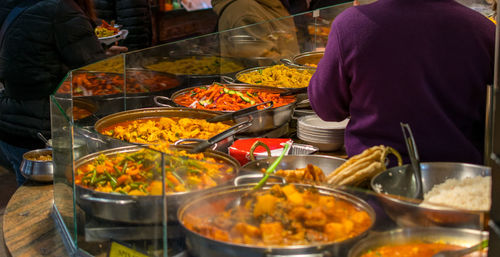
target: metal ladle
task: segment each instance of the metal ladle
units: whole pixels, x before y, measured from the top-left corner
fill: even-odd
[[[487,247],[488,247],[488,240],[485,240],[481,242],[480,243],[470,247],[457,250],[449,250],[441,251],[433,255],[432,257],[460,257],[476,251],[481,250]]]
[[[419,199],[423,199],[422,177],[421,174],[420,161],[417,149],[413,135],[409,124],[405,123],[400,123],[403,132],[408,153],[410,158],[411,166],[408,166],[407,170],[410,169],[414,176],[416,186],[416,190],[414,198]]]

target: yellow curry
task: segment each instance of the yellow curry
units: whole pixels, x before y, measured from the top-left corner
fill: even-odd
[[[105,135],[113,137],[122,140],[134,143],[150,144],[167,143],[173,143],[180,139],[192,138],[203,139],[208,139],[229,128],[231,126],[220,122],[210,123],[203,119],[198,119],[174,117],[163,117],[159,118],[150,118],[140,119],[122,122],[113,125],[109,127],[104,128],[99,132]]]

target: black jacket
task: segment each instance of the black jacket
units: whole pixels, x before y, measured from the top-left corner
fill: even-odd
[[[74,69],[96,61],[105,57],[105,53],[95,35],[93,23],[76,4],[73,0],[42,0],[37,2],[30,7],[14,21],[4,37],[4,42],[0,54],[0,81],[4,84],[5,90],[0,93],[0,140],[23,148],[37,148],[41,142],[36,136],[36,132],[41,131],[45,136],[50,137],[50,118],[49,97],[57,88],[59,84],[70,69]],[[0,22],[2,23],[19,0],[1,0],[0,5]]]
[[[108,22],[115,20],[116,24],[123,25],[123,29],[127,29],[129,33],[126,39],[119,42],[121,45],[126,46],[131,50],[135,50],[150,47],[152,43],[152,23],[151,10],[149,0],[94,0],[94,5],[98,18],[102,19]]]

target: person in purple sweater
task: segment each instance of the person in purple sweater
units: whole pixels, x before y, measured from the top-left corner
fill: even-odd
[[[452,0],[380,0],[370,4],[352,7],[341,13],[332,24],[325,53],[308,87],[308,93],[312,108],[325,121],[340,121],[350,117],[345,136],[345,145],[348,156],[359,154],[366,148],[381,144],[393,147],[408,159],[400,122],[408,123],[412,129],[420,156],[421,161],[447,161],[473,163],[483,163],[483,152],[487,85],[493,82],[495,25],[481,14]]]

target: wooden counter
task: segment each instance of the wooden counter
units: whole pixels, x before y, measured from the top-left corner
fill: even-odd
[[[51,214],[53,203],[53,184],[39,184],[32,182],[28,182],[16,191],[9,201],[4,214],[3,223],[3,232],[6,246],[12,257],[55,256],[68,256],[62,239],[56,227]]]

